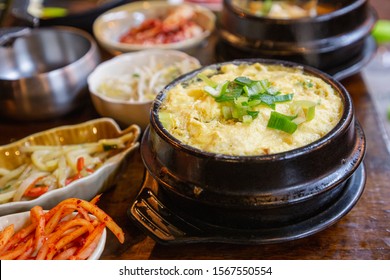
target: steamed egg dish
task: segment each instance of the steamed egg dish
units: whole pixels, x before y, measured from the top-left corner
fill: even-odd
[[[178,83],[167,89],[158,113],[160,122],[171,135],[182,143],[206,152],[226,155],[243,156],[253,156],[274,154],[288,151],[302,147],[322,138],[334,128],[340,120],[343,110],[343,104],[340,96],[331,85],[322,79],[304,72],[303,68],[259,63],[237,65],[233,63],[226,63],[215,69],[207,68],[189,80]]]

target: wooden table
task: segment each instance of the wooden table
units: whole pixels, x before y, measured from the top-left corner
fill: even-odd
[[[126,240],[124,244],[120,244],[110,232],[108,236],[105,250],[102,255],[101,259],[218,259],[334,259],[390,259],[390,158],[385,137],[376,108],[371,95],[368,91],[361,74],[357,74],[342,80],[342,83],[352,95],[357,117],[365,132],[367,143],[367,151],[364,161],[367,177],[364,193],[354,208],[336,224],[314,235],[301,239],[277,244],[255,245],[242,245],[215,243],[198,244],[164,245],[157,243],[143,232],[127,215],[127,210],[135,199],[142,184],[144,169],[138,150],[132,156],[126,170],[119,179],[115,187],[103,194],[99,206],[115,219],[124,230],[126,235]],[[73,124],[99,117],[89,100],[86,105],[76,112],[59,119],[50,121],[29,123],[0,119],[0,144],[6,144],[26,136],[32,133],[67,124]],[[214,51],[215,38],[195,53],[204,64],[214,62],[213,49]],[[387,1],[371,1],[375,7],[381,8],[381,17],[390,17],[389,9],[382,9],[382,4],[388,5]]]

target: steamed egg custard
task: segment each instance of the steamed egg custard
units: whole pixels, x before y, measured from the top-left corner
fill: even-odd
[[[174,137],[185,144],[207,152],[226,155],[249,156],[272,154],[288,151],[307,145],[321,138],[333,129],[340,120],[343,110],[342,99],[333,87],[322,79],[306,73],[299,67],[289,67],[281,65],[269,65],[257,63],[236,65],[231,63],[221,65],[218,69],[206,69],[191,79],[177,84],[168,90],[159,110],[159,118],[165,129]]]

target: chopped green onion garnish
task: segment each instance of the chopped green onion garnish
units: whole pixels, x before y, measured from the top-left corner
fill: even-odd
[[[234,102],[236,106],[241,108],[247,106],[248,106],[248,100],[249,100],[247,96],[241,96],[237,97],[234,101]]]
[[[259,112],[257,111],[247,111],[248,115],[249,115],[253,118],[256,118],[258,116]]]
[[[166,112],[159,112],[159,119],[163,126],[167,129],[171,129],[173,121],[172,119],[172,115],[170,113]]]
[[[208,86],[215,88],[218,86],[218,83],[217,83],[213,81],[208,77],[204,74],[202,73],[200,73],[196,76],[205,82]]]
[[[251,84],[256,81],[254,81],[246,77],[238,77],[234,80],[237,84],[242,85],[251,85]]]
[[[287,133],[291,134],[295,132],[298,126],[297,124],[293,122],[293,120],[296,116],[289,116],[279,113],[275,111],[272,111],[268,122],[267,127],[283,131]]]
[[[218,88],[214,88],[210,86],[205,86],[204,89],[207,93],[214,97],[216,97],[220,96],[220,92],[221,93]]]
[[[102,147],[103,145],[103,150],[105,151],[109,151],[115,149],[119,148],[118,147],[116,144],[110,145],[112,144],[103,144]]]
[[[251,115],[245,115],[241,118],[243,118],[242,122],[245,124],[247,124],[251,123],[253,119]]]
[[[235,87],[228,87],[231,85],[229,84],[224,93],[221,92],[221,95],[215,99],[218,102],[232,102],[237,98],[242,95],[243,90],[241,89],[243,88]]]
[[[256,107],[260,105],[264,105],[269,107],[274,110],[276,109],[276,104],[293,100],[293,94],[281,94],[281,92],[271,86],[271,83],[267,80],[256,81],[246,77],[238,77],[231,81],[227,81],[222,84],[218,84],[202,73],[197,76],[207,84],[203,89],[214,98],[216,102],[222,103],[221,108],[222,115],[224,119],[228,120],[232,119],[236,121],[240,121],[246,124],[250,123],[258,116],[259,112]],[[298,124],[312,120],[315,115],[315,107],[319,103],[303,100],[291,102],[293,116],[289,116],[273,111],[271,114],[267,127],[277,129],[292,134],[297,128]],[[309,79],[306,86],[313,86]]]
[[[268,14],[270,11],[272,7],[272,0],[264,0],[263,3],[262,9],[261,11],[262,15],[268,15]]]
[[[292,103],[292,106],[301,108],[303,111],[305,115],[305,121],[311,121],[315,116],[315,108],[317,104],[316,102],[305,100],[297,100]],[[297,109],[294,110],[297,111]]]
[[[223,106],[222,108],[222,112],[224,119],[226,119],[227,120],[232,118],[232,107],[227,106]]]
[[[68,14],[68,10],[64,8],[58,7],[45,7],[43,8],[42,8],[40,16],[42,18],[48,18],[63,17],[67,15]]]
[[[246,92],[248,96],[253,96],[257,94],[261,93],[261,94],[266,92],[266,91],[260,82],[255,82],[250,85],[245,85],[243,88],[245,92]]]
[[[387,20],[381,19],[377,21],[372,31],[372,35],[378,44],[387,43],[385,42],[390,42],[390,20]]]
[[[293,97],[293,94],[287,94],[283,95],[277,90],[271,87],[271,83],[267,80],[256,81],[246,77],[238,77],[233,81],[227,81],[222,84],[217,84],[204,74],[201,73],[197,76],[206,83],[204,91],[211,95],[218,103],[225,103],[222,107],[222,114],[225,119],[234,119],[238,121],[243,121],[246,114],[252,118],[245,117],[245,122],[252,120],[258,116],[258,112],[255,107],[262,104],[266,105],[274,110],[276,103],[291,101]]]

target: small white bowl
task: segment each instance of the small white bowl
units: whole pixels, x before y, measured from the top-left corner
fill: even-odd
[[[216,16],[211,10],[203,6],[190,3],[184,3],[194,8],[195,14],[194,21],[202,27],[204,31],[198,36],[174,43],[149,45],[120,43],[119,38],[130,29],[139,25],[146,19],[161,17],[168,14],[169,9],[180,4],[175,4],[164,1],[137,1],[132,3],[127,4],[117,7],[106,12],[99,16],[95,21],[93,25],[93,33],[99,44],[113,54],[156,48],[163,49],[170,49],[183,50],[190,49],[198,45],[208,37],[212,33],[215,28]]]
[[[8,225],[13,224],[14,224],[14,228],[15,232],[16,232],[30,223],[30,211],[26,211],[20,213],[12,214],[0,217],[0,231],[4,230]],[[107,232],[105,228],[100,239],[97,246],[93,252],[88,258],[88,260],[98,260],[103,252],[105,247]]]
[[[123,75],[132,75],[137,68],[142,66],[149,65],[151,61],[155,61],[164,66],[169,66],[182,61],[188,61],[192,71],[201,66],[199,61],[195,58],[183,52],[174,50],[163,50],[153,49],[148,50],[122,54],[100,64],[88,77],[88,85],[92,101],[95,108],[101,116],[113,118],[119,123],[123,125],[128,125],[133,123],[139,125],[144,130],[149,123],[150,115],[150,110],[153,100],[139,101],[135,101],[121,100],[103,95],[99,92],[99,88],[106,79],[112,77],[119,77]]]
[[[63,200],[69,198],[74,197],[88,200],[112,187],[124,166],[128,157],[139,145],[138,140],[140,133],[140,128],[135,125],[129,126],[126,130],[121,130],[118,124],[113,120],[109,118],[101,118],[74,125],[63,126],[36,133],[7,145],[0,146],[0,166],[9,169],[13,169],[21,165],[27,161],[26,156],[20,152],[21,147],[31,145],[62,145],[95,142],[100,139],[115,138],[126,133],[133,132],[135,136],[132,143],[128,143],[128,147],[119,153],[109,159],[93,173],[70,183],[65,187],[52,190],[38,197],[31,200],[8,202],[0,205],[0,216],[25,211],[29,211],[34,205],[39,205],[46,209],[50,209]]]

